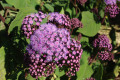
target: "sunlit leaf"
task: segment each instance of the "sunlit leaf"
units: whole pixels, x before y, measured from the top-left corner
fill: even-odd
[[[80,29],[76,31],[79,32],[87,36],[92,37],[96,35],[100,29],[101,24],[96,22],[94,19],[93,13],[92,13],[88,11],[84,11],[86,12],[82,12],[82,18],[83,28],[78,28]]]
[[[5,74],[6,75],[5,62],[5,54],[4,47],[1,47],[0,50],[0,80],[6,80]]]

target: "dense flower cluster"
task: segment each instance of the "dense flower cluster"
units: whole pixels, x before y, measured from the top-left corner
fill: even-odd
[[[116,0],[105,0],[103,1],[107,4],[105,5],[112,5],[116,4]]]
[[[49,13],[48,16],[49,24],[50,22],[57,25],[57,27],[62,28],[67,28],[68,30],[72,28],[71,27],[70,19],[67,15],[61,14],[60,14],[57,12],[52,12],[54,13]]]
[[[52,56],[56,56],[55,59],[55,61],[57,61],[62,58],[65,58],[67,53],[68,53],[68,51],[66,47],[68,45],[70,45],[70,35],[68,31],[62,28],[60,29],[56,29],[58,28],[54,25],[49,23],[48,24],[44,24],[39,27],[39,29],[37,29],[31,37],[30,40],[30,44],[34,50],[41,54],[42,53],[47,53],[48,56],[47,57],[48,61],[52,61]]]
[[[28,38],[32,35],[30,34],[34,34],[32,33],[37,29],[39,28],[37,27],[41,25],[39,24],[43,21],[41,20],[47,16],[47,15],[43,13],[40,11],[40,12],[29,15],[25,17],[22,23],[22,29],[24,32],[24,33],[27,37]]]
[[[114,58],[113,54],[108,52],[109,51],[101,51],[99,52],[98,53],[98,57],[102,60],[109,60],[110,61],[114,59]]]
[[[27,37],[27,38],[31,38],[30,37],[33,33],[35,30],[39,28],[41,22],[43,21],[41,20],[47,17],[48,20],[47,23],[51,23],[56,25],[57,27],[61,28],[65,28],[69,30],[70,33],[71,25],[70,19],[67,15],[61,14],[60,14],[57,12],[49,13],[48,15],[41,12],[37,12],[39,13],[36,13],[29,15],[25,17],[22,23],[22,29],[24,33]]]
[[[72,18],[71,21],[71,25],[73,29],[76,28],[82,28],[83,26],[82,22],[77,18]]]
[[[59,67],[66,66],[66,64],[69,69],[69,71],[65,74],[69,76],[74,76],[76,71],[78,71],[80,66],[80,63],[79,63],[81,56],[82,53],[81,44],[70,38],[70,34],[66,29],[62,28],[57,28],[56,25],[50,23],[44,24],[40,25],[39,29],[36,30],[33,35],[31,35],[30,39],[30,43],[27,48],[27,54],[29,55],[24,57],[29,57],[29,61],[27,60],[25,61],[28,61],[29,69],[30,74],[34,77],[37,78],[39,75],[39,77],[44,76],[48,76],[53,73],[55,69],[55,65],[58,65]]]
[[[25,62],[30,65],[28,65],[29,67],[29,71],[31,75],[32,76],[37,79],[39,77],[45,76],[46,77],[53,73],[56,68],[55,63],[51,62],[46,62],[46,55],[45,54],[41,56],[40,55],[35,53],[35,51],[31,49],[31,54],[29,53],[24,54],[26,55],[27,59],[26,61],[30,61],[28,62],[29,63]]]
[[[73,38],[69,47],[68,45],[67,47],[69,51],[69,53],[67,55],[67,59],[66,60],[64,59],[57,63],[60,64],[57,66],[63,67],[64,66],[70,69],[68,71],[66,74],[66,75],[71,76],[75,76],[75,72],[77,72],[79,70],[80,66],[79,60],[80,61],[83,50],[81,49],[81,45],[79,41],[75,41]]]
[[[113,58],[112,54],[110,52],[112,49],[112,45],[110,44],[109,37],[108,39],[106,35],[98,35],[98,38],[93,41],[93,46],[96,48],[98,48],[98,57],[102,60],[112,60]]]
[[[82,5],[83,5],[88,1],[86,0],[77,0],[78,3]]]
[[[93,45],[96,49],[96,47],[103,49],[101,48],[104,48],[109,51],[113,50],[112,49],[112,45],[110,43],[109,39],[106,35],[102,34],[104,35],[98,35],[98,38],[94,40]]]
[[[106,6],[105,11],[106,15],[108,13],[110,16],[112,18],[116,17],[117,14],[119,14],[119,9],[117,5],[111,5],[109,6],[110,5]]]
[[[102,60],[107,60],[109,57],[109,53],[106,51],[102,51],[98,52],[98,57]]]
[[[88,78],[85,80],[97,80],[95,78],[91,77],[92,78]]]

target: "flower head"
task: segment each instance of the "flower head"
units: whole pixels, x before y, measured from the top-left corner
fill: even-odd
[[[116,0],[105,0],[103,1],[107,4],[105,5],[112,5],[116,4]]]
[[[109,6],[110,5],[106,6],[105,11],[106,14],[110,14],[108,15],[112,18],[115,18],[118,13],[119,15],[119,7],[116,5],[111,5]]]
[[[30,14],[32,15],[27,15],[23,20],[22,25],[22,29],[24,33],[27,37],[27,38],[31,38],[30,37],[37,28],[38,30],[38,26],[39,28],[41,21],[42,23],[42,19],[44,19],[47,15],[43,13],[40,11],[37,13],[32,14],[34,13]]]

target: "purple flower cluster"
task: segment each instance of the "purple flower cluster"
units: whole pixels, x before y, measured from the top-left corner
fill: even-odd
[[[49,22],[51,22],[55,24],[59,27],[59,25],[63,25],[61,26],[68,29],[71,29],[70,19],[67,15],[61,14],[60,14],[57,12],[52,12],[54,13],[50,13],[49,12],[48,17]]]
[[[114,57],[112,53],[110,53],[107,51],[102,51],[98,52],[98,55],[99,59],[104,60],[109,60],[109,61],[113,60]]]
[[[71,25],[70,19],[67,15],[61,14],[60,14],[57,12],[49,13],[48,15],[43,13],[40,11],[40,12],[29,15],[25,17],[22,23],[22,29],[24,33],[27,37],[27,38],[31,38],[30,37],[33,33],[35,30],[39,28],[40,24],[44,18],[48,17],[48,22],[46,23],[50,23],[54,24],[59,28],[65,28],[69,30],[70,33]]]
[[[91,77],[92,78],[88,78],[85,80],[97,80],[95,78]]]
[[[105,11],[106,15],[108,13],[112,19],[113,18],[116,17],[117,14],[119,14],[119,7],[116,5],[111,5],[109,6],[110,5],[106,6]]]
[[[56,27],[54,24],[49,23],[47,24],[43,24],[38,28],[40,29],[37,29],[31,37],[30,40],[30,44],[35,51],[37,51],[41,56],[41,53],[46,53],[47,55],[47,60],[48,62],[53,60],[52,57],[53,56],[55,56],[54,59],[56,61],[60,60],[62,58],[66,58],[66,53],[67,55],[68,51],[66,47],[68,45],[70,45],[70,38],[71,40],[69,32],[63,28],[60,28],[62,29]]]
[[[66,67],[69,69],[66,73],[66,75],[71,76],[75,76],[75,72],[79,71],[80,66],[80,62],[78,61],[80,61],[83,50],[82,51],[80,42],[76,41],[73,39],[72,38],[70,46],[67,46],[67,47],[69,51],[69,53],[67,55],[67,59],[66,60],[64,59],[58,62],[58,66],[61,67],[65,66]]]
[[[83,5],[88,1],[86,0],[77,0],[78,3],[82,5]]]
[[[113,54],[109,52],[112,50],[112,45],[111,45],[109,40],[106,35],[102,34],[104,35],[98,35],[98,38],[93,41],[93,46],[96,48],[98,48],[98,58],[102,60],[112,60],[113,58]]]
[[[34,13],[25,17],[22,23],[22,29],[24,32],[24,34],[28,37],[26,38],[30,38],[30,37],[37,28],[38,30],[38,26],[39,28],[41,21],[42,23],[42,19],[44,19],[47,15],[43,13],[41,11],[37,13]]]
[[[102,51],[98,52],[98,57],[102,60],[107,60],[109,57],[109,53],[106,51]]]
[[[29,68],[29,71],[32,77],[36,78],[37,80],[38,77],[42,77],[43,76],[47,77],[53,73],[56,68],[55,64],[56,66],[56,64],[52,62],[48,62],[50,63],[46,62],[46,55],[45,54],[41,56],[40,55],[35,53],[35,51],[31,49],[32,53],[31,54],[27,53],[26,52],[27,57],[26,55],[27,59],[28,57],[27,62],[29,59],[29,64],[28,62],[29,66],[28,64]]]
[[[33,35],[31,35],[30,39],[30,43],[27,47],[27,53],[25,53],[29,56],[25,56],[25,60],[28,61],[29,69],[30,74],[35,78],[37,78],[43,76],[47,76],[51,75],[54,71],[55,70],[55,66],[58,65],[60,67],[67,66],[68,69],[69,67],[69,71],[65,74],[69,76],[74,76],[76,71],[78,71],[80,66],[79,60],[80,62],[81,55],[83,51],[81,48],[81,44],[78,42],[70,38],[70,34],[66,29],[62,28],[57,28],[56,25],[49,23],[45,24],[42,24],[36,31],[35,30]],[[26,58],[27,57],[29,58]]]
[[[106,50],[111,51],[112,49],[112,45],[110,43],[109,39],[106,35],[102,34],[104,35],[98,35],[98,38],[93,41],[93,46],[96,48],[102,49],[103,48]]]
[[[105,5],[112,5],[116,4],[116,0],[105,0],[103,1],[107,4]]]
[[[77,18],[72,18],[71,21],[71,25],[73,29],[76,28],[82,28],[83,26],[82,22]]]

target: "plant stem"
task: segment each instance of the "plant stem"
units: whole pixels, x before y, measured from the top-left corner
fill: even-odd
[[[0,14],[0,18],[3,23],[5,23],[5,21],[4,17]]]
[[[14,11],[15,11],[19,10],[13,7],[9,7],[7,6],[3,8],[8,9],[10,9]]]

